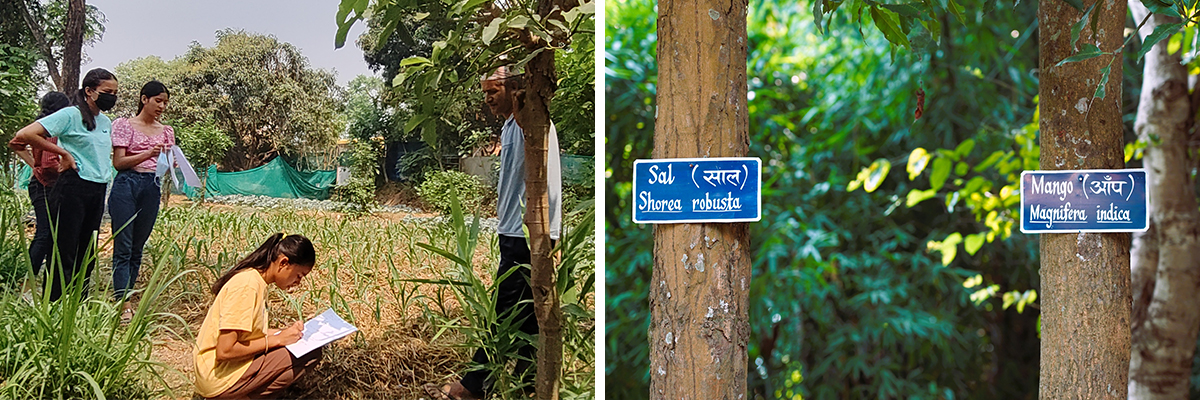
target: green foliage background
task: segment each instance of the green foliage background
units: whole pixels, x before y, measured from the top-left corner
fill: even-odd
[[[1010,181],[1012,171],[1037,164],[1035,110],[1037,51],[1036,4],[1008,7],[971,0],[961,2],[962,18],[941,14],[938,38],[921,29],[910,29],[910,49],[895,51],[885,34],[871,26],[870,17],[840,12],[825,15],[823,36],[814,22],[811,3],[751,2],[748,15],[750,155],[764,160],[763,219],[751,225],[752,254],[750,389],[758,398],[956,398],[1017,399],[1037,397],[1038,342],[1036,305],[1015,307],[999,293],[1038,289],[1037,236],[1014,233],[1003,201],[989,203]],[[632,161],[651,157],[655,104],[655,9],[652,1],[628,0],[606,3],[606,216],[607,394],[616,398],[645,398],[648,390],[647,296],[652,264],[652,228],[630,223]],[[1127,59],[1124,98],[1128,138],[1140,84],[1140,67]],[[913,149],[927,148],[936,164],[908,179],[906,164]],[[873,191],[848,189],[861,186],[860,172],[881,174]],[[914,121],[917,91],[926,92],[924,116]],[[928,197],[911,203],[907,195],[915,190]],[[990,244],[975,246],[992,231]],[[971,247],[957,245],[972,234]]]

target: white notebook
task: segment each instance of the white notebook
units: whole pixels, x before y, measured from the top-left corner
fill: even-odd
[[[346,322],[331,309],[327,310],[306,322],[304,326],[303,337],[297,342],[285,347],[296,357],[301,357],[310,352],[331,342],[346,336],[358,330],[356,327]]]

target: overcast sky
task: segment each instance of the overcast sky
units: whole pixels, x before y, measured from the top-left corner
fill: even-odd
[[[359,74],[372,74],[363,59],[362,52],[355,44],[357,38],[365,29],[365,22],[360,21],[351,29],[343,48],[335,50],[336,16],[339,0],[164,0],[139,1],[117,0],[88,0],[87,4],[97,6],[107,17],[106,29],[102,41],[83,49],[91,61],[81,67],[81,74],[96,66],[112,70],[122,62],[154,54],[165,60],[170,60],[183,53],[194,40],[209,48],[215,44],[215,32],[225,28],[234,28],[256,33],[272,35],[299,48],[313,67],[336,71],[338,84],[344,85]]]

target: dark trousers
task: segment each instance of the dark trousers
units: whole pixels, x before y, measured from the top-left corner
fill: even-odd
[[[59,299],[77,272],[82,272],[83,293],[86,296],[91,274],[96,264],[96,260],[94,235],[98,230],[104,211],[106,184],[87,181],[80,178],[76,170],[69,170],[62,173],[51,192],[51,224],[56,230],[56,244],[62,269],[49,268],[52,283],[50,297],[52,301]]]
[[[50,193],[53,187],[47,187],[35,178],[31,177],[28,187],[28,192],[35,214],[35,233],[30,244],[29,250],[32,270],[34,274],[38,274],[44,262],[48,260],[53,249],[53,238],[51,234],[49,217],[50,213]]]
[[[501,315],[516,306],[516,321],[524,319],[520,327],[521,332],[531,335],[537,335],[539,330],[532,303],[533,293],[529,283],[529,269],[523,269],[511,275],[499,284],[498,289],[496,311],[497,315]],[[530,265],[531,259],[530,248],[525,238],[499,235],[500,260],[497,278],[508,272],[512,268],[522,264]],[[477,370],[466,373],[460,383],[475,395],[483,396],[489,375],[488,370]],[[478,349],[472,359],[475,364],[487,364],[489,359],[485,349]],[[532,360],[536,349],[532,344],[520,348],[517,355]],[[526,361],[518,361],[513,374],[518,376],[524,373],[531,363]],[[517,304],[525,300],[531,301],[523,304]]]
[[[114,180],[112,189],[108,202],[108,208],[112,223],[113,241],[113,260],[112,258],[114,298],[118,301],[123,300],[137,279],[142,261],[144,247],[153,229],[159,210],[161,195],[161,189],[155,174],[126,170],[118,173]]]

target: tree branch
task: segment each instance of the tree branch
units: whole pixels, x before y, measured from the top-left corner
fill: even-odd
[[[51,47],[40,24],[34,18],[27,5],[25,0],[18,0],[17,2],[21,11],[26,24],[33,36],[43,57],[52,80],[58,90],[65,92],[57,61],[54,57]]]

